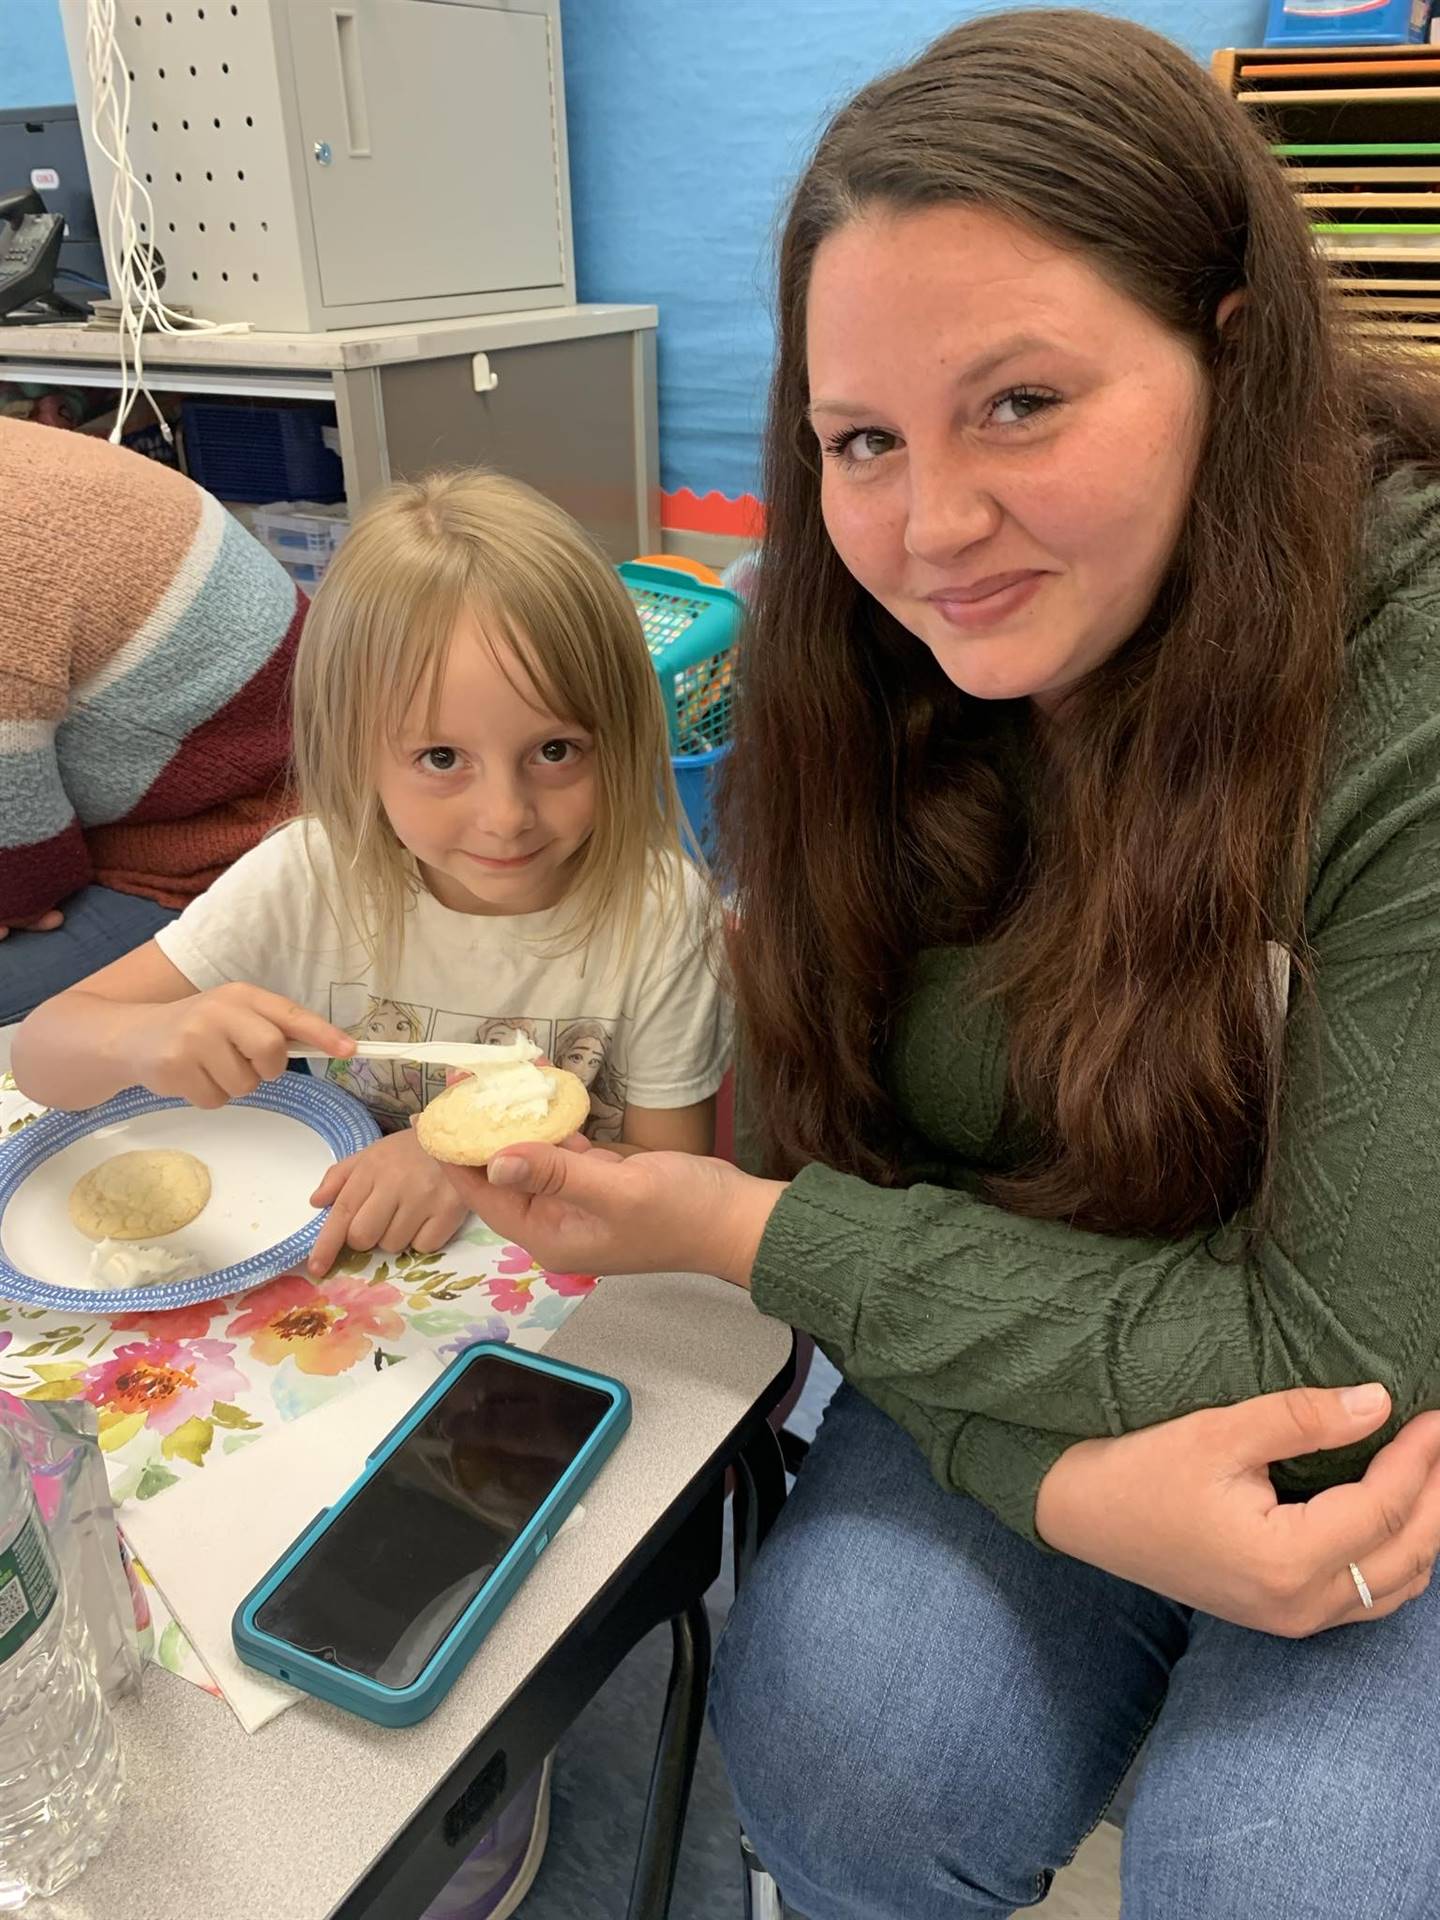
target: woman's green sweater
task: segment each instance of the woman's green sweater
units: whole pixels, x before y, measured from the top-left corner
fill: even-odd
[[[1281,1490],[1300,1495],[1357,1475],[1365,1458],[1411,1414],[1440,1403],[1440,487],[1421,491],[1402,477],[1382,489],[1334,774],[1318,822],[1306,912],[1315,990],[1292,993],[1284,1037],[1284,1085],[1271,1223],[1244,1258],[1217,1257],[1213,1234],[1172,1241],[1104,1235],[1007,1214],[977,1194],[980,1171],[1007,1164],[1006,1041],[999,1011],[972,996],[974,953],[954,948],[923,955],[887,1063],[903,1118],[924,1144],[926,1183],[885,1191],[816,1164],[800,1172],[774,1210],[752,1277],[757,1305],[815,1336],[847,1377],[918,1440],[941,1484],[976,1496],[1013,1528],[1033,1537],[1035,1497],[1043,1475],[1069,1444],[1293,1385],[1384,1381],[1395,1401],[1391,1425],[1359,1449],[1306,1457],[1275,1470]]]

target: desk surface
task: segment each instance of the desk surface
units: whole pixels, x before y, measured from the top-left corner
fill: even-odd
[[[546,1353],[620,1377],[633,1395],[632,1428],[589,1492],[582,1521],[556,1540],[435,1715],[415,1728],[388,1731],[306,1699],[250,1737],[223,1703],[153,1668],[146,1670],[143,1699],[117,1709],[127,1768],[126,1817],[104,1854],[65,1892],[45,1905],[46,1920],[324,1920],[518,1688],[655,1523],[731,1435],[789,1362],[791,1329],[758,1313],[745,1293],[711,1277],[667,1275],[608,1278],[547,1344]]]
[[[186,332],[178,335],[146,333],[144,347],[145,364],[155,369],[187,367],[265,372],[335,372],[612,334],[649,331],[657,327],[658,313],[653,305],[587,304],[463,318],[307,334]],[[26,362],[67,362],[112,365],[118,362],[118,335],[106,329],[64,324],[0,328],[0,370],[11,379]]]

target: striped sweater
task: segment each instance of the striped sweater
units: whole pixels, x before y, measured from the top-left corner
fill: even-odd
[[[290,811],[287,792],[289,683],[305,602],[284,571],[218,502],[173,470],[88,436],[0,417],[0,923],[35,917],[90,881],[177,907],[196,895]]]

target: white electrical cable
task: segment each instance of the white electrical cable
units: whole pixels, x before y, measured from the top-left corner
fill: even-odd
[[[248,323],[218,323],[175,312],[162,300],[154,269],[153,244],[157,228],[151,194],[135,173],[128,152],[131,77],[116,41],[117,0],[86,0],[86,53],[90,91],[91,132],[98,151],[111,164],[112,176],[107,219],[108,253],[116,283],[112,291],[117,310],[121,378],[116,422],[109,439],[118,444],[135,401],[143,395],[149,402],[166,442],[174,436],[144,379],[144,334],[148,323],[171,336],[194,330],[227,335],[248,331]],[[143,211],[143,221],[136,223],[137,198]],[[142,238],[141,225],[148,229],[149,240]]]

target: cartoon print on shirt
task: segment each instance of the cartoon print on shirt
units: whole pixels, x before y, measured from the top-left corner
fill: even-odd
[[[381,1122],[397,1125],[420,1111],[426,1102],[425,1076],[420,1064],[398,1060],[356,1059],[330,1062],[325,1074],[363,1102]],[[359,1040],[407,1043],[425,1039],[431,1010],[413,1004],[366,995],[365,1004],[358,1017],[344,1018],[343,999],[353,999],[354,990],[335,985],[331,993],[331,1020]]]
[[[464,1043],[509,1044],[518,1034],[527,1039],[548,1057],[554,1026],[554,1021],[535,1015],[494,1016],[440,1009],[434,1013],[429,1036],[436,1041],[456,1040]],[[425,1073],[426,1099],[438,1096],[446,1084],[446,1069],[431,1067]]]
[[[536,1014],[479,1014],[378,997],[356,983],[336,983],[330,988],[330,1019],[357,1039],[405,1043],[426,1040],[508,1044],[518,1033],[531,1041],[546,1058],[576,1075],[591,1093],[591,1113],[584,1130],[596,1142],[617,1141],[622,1134],[627,1089],[613,1057],[622,1022],[583,1014],[563,1020]],[[405,1123],[446,1086],[446,1068],[417,1062],[358,1059],[327,1064],[326,1076],[363,1101],[383,1126],[392,1130]]]
[[[614,1036],[614,1024],[584,1017],[560,1024],[553,1057],[554,1064],[574,1074],[591,1092],[591,1116],[583,1131],[596,1142],[620,1140],[625,1110],[625,1088],[609,1058]]]
[[[477,1024],[474,1037],[481,1044],[506,1044],[520,1036],[547,1053],[553,1025],[551,1021],[528,1015],[507,1016],[485,1019]]]

